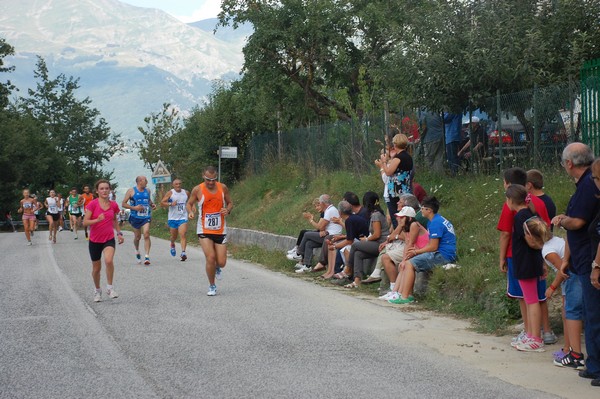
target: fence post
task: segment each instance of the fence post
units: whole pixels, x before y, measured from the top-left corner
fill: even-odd
[[[538,83],[534,84],[533,101],[533,152],[532,150],[533,157],[533,163],[534,167],[538,167],[539,155],[539,138],[540,134],[538,113],[539,109],[538,104],[539,100],[538,97],[538,93],[539,89],[537,84]]]
[[[501,90],[497,89],[496,98],[496,110],[498,121],[497,127],[499,142],[498,144],[499,148],[499,163],[500,169],[502,172],[503,168],[503,162],[502,139],[502,112],[500,102],[500,91]]]
[[[279,107],[278,107],[276,115],[277,119],[277,127],[278,147],[278,157],[279,161],[281,161],[283,157],[282,152],[282,144],[281,117],[281,113]]]

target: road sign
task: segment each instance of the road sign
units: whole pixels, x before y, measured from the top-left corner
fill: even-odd
[[[170,183],[171,181],[171,176],[160,176],[158,177],[152,177],[152,183],[156,185],[157,184],[166,183]]]
[[[229,158],[233,159],[237,158],[237,152],[238,148],[236,147],[220,147],[220,158]]]
[[[153,178],[158,177],[169,177],[170,179],[171,174],[165,166],[162,161],[159,160],[156,166],[152,175]]]

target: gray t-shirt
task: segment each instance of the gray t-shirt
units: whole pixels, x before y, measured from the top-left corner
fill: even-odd
[[[423,143],[428,143],[442,139],[444,135],[444,126],[440,114],[427,111],[421,116],[420,122],[422,126],[427,128],[426,134],[422,140]]]
[[[373,231],[373,222],[377,221],[381,223],[381,235],[377,242],[380,243],[385,242],[389,234],[389,227],[385,215],[378,211],[374,211],[371,215],[369,227],[369,231],[372,235]]]

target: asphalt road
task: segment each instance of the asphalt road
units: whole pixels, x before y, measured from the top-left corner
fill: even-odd
[[[126,242],[117,248],[115,288],[121,297],[94,304],[90,262],[85,239],[73,240],[72,232],[59,232],[57,245],[49,243],[45,232],[36,233],[33,247],[25,246],[24,233],[0,235],[0,398],[363,398],[544,398],[552,396],[541,391],[522,388],[493,377],[457,357],[449,357],[422,345],[415,345],[404,340],[401,333],[419,322],[417,316],[297,279],[271,272],[259,266],[230,259],[216,297],[208,297],[203,257],[199,248],[189,248],[187,263],[169,255],[167,241],[153,238],[152,265],[147,267],[136,264],[133,254],[132,235],[126,232]]]

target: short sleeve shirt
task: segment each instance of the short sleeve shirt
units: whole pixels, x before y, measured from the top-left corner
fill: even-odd
[[[447,261],[454,261],[456,258],[456,240],[455,231],[452,223],[440,215],[436,213],[428,225],[429,237],[431,239],[439,239],[438,251]]]
[[[346,235],[346,239],[352,241],[359,239],[362,236],[367,236],[369,233],[369,224],[367,220],[361,216],[355,214],[351,214],[345,221]]]
[[[109,209],[103,210],[101,207],[98,199],[93,199],[87,206],[86,211],[91,211],[91,220],[94,220],[98,218],[100,214],[104,214],[104,220],[90,226],[90,236],[89,238],[91,242],[100,243],[104,243],[114,238],[113,221],[120,211],[119,207],[115,201],[110,201]]]
[[[326,227],[326,231],[331,235],[341,234],[342,230],[342,226],[336,223],[331,222],[332,218],[337,217],[339,218],[339,211],[333,205],[329,205],[327,209],[325,210],[323,218],[329,222]]]
[[[547,265],[551,268],[556,272],[557,270],[555,266],[545,258],[551,253],[555,253],[562,259],[564,256],[565,243],[564,239],[556,236],[554,236],[545,243],[542,249],[542,255]]]
[[[599,199],[596,196],[600,194],[591,177],[591,170],[588,168],[584,173],[576,184],[576,189],[568,204],[566,214],[567,216],[584,220],[585,224],[580,230],[567,230],[567,240],[569,245],[571,256],[571,270],[578,275],[589,274],[591,270],[592,255],[595,250],[592,246],[588,230],[589,224],[594,218],[598,212]]]
[[[514,275],[516,279],[529,279],[539,277],[543,275],[543,265],[544,261],[542,255],[542,251],[531,248],[526,242],[523,224],[527,219],[534,215],[527,207],[516,213],[514,219],[514,230],[512,235],[513,251],[513,258],[512,256]]]
[[[373,234],[373,222],[380,222],[381,226],[381,234],[377,242],[381,243],[385,241],[389,234],[389,227],[386,218],[384,214],[378,211],[374,211],[371,215],[369,226],[369,233]]]

